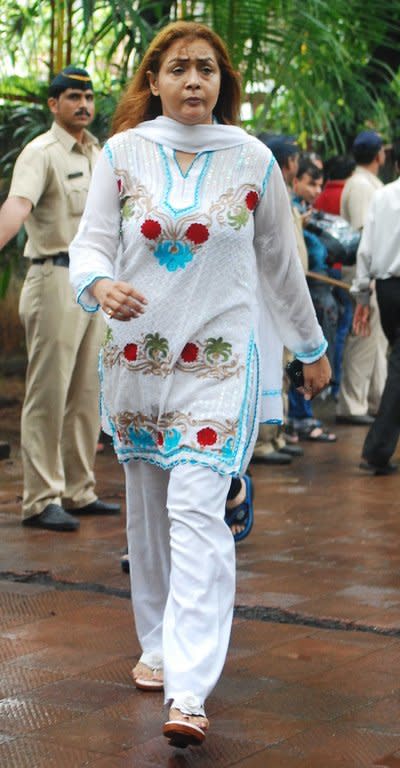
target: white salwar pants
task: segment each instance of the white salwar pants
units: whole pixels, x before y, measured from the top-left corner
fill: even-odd
[[[231,478],[222,476],[208,468],[191,464],[178,465],[171,470],[164,470],[148,463],[132,461],[124,465],[126,480],[127,506],[127,533],[130,567],[132,599],[137,635],[143,651],[141,661],[153,667],[163,666],[165,701],[174,700],[174,705],[190,713],[202,712],[205,699],[216,685],[226,658],[232,622],[235,586],[235,553],[232,533],[224,521],[226,500]]]

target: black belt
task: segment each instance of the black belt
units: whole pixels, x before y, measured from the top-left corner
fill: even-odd
[[[69,257],[68,252],[60,252],[53,256],[49,256],[41,258],[37,258],[31,259],[31,264],[43,264],[47,261],[52,261],[53,264],[58,266],[69,267]]]

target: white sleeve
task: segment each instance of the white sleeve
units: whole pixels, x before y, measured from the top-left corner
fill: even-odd
[[[368,212],[357,253],[356,262],[356,275],[352,282],[351,293],[359,304],[368,305],[370,298],[371,266],[374,236],[375,222],[375,202],[377,198],[376,195],[373,199]]]
[[[327,344],[317,319],[297,249],[293,221],[288,194],[279,166],[275,163],[268,170],[264,184],[265,190],[257,207],[255,215],[255,246],[257,258],[261,296],[274,322],[276,330],[285,346],[303,362],[310,363],[319,359],[326,352]]]
[[[86,311],[94,311],[98,310],[98,304],[87,288],[99,278],[114,278],[114,266],[118,250],[120,234],[120,207],[117,180],[105,151],[103,150],[99,157],[94,169],[85,208],[78,231],[69,248],[70,260],[70,280],[75,291],[77,300]]]

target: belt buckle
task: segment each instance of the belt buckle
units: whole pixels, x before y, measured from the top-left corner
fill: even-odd
[[[68,268],[69,266],[69,256],[68,252],[60,252],[54,256],[53,259],[53,263],[56,265],[62,266]]]

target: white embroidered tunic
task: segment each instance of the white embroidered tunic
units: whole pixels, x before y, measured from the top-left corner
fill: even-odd
[[[258,421],[281,421],[282,342],[306,363],[320,358],[327,347],[314,312],[297,252],[289,203],[281,173],[269,150],[260,142],[236,127],[215,125],[187,127],[163,117],[111,137],[105,147],[94,172],[85,212],[78,233],[70,247],[71,277],[80,304],[90,312],[98,308],[88,288],[97,278],[106,277],[131,283],[149,300],[143,315],[125,323],[105,316],[108,328],[100,359],[103,428],[112,436],[119,461],[138,459],[153,462],[166,469],[183,462],[201,463],[221,473],[235,475],[244,472],[257,436]],[[188,170],[182,174],[174,150],[198,152]]]

